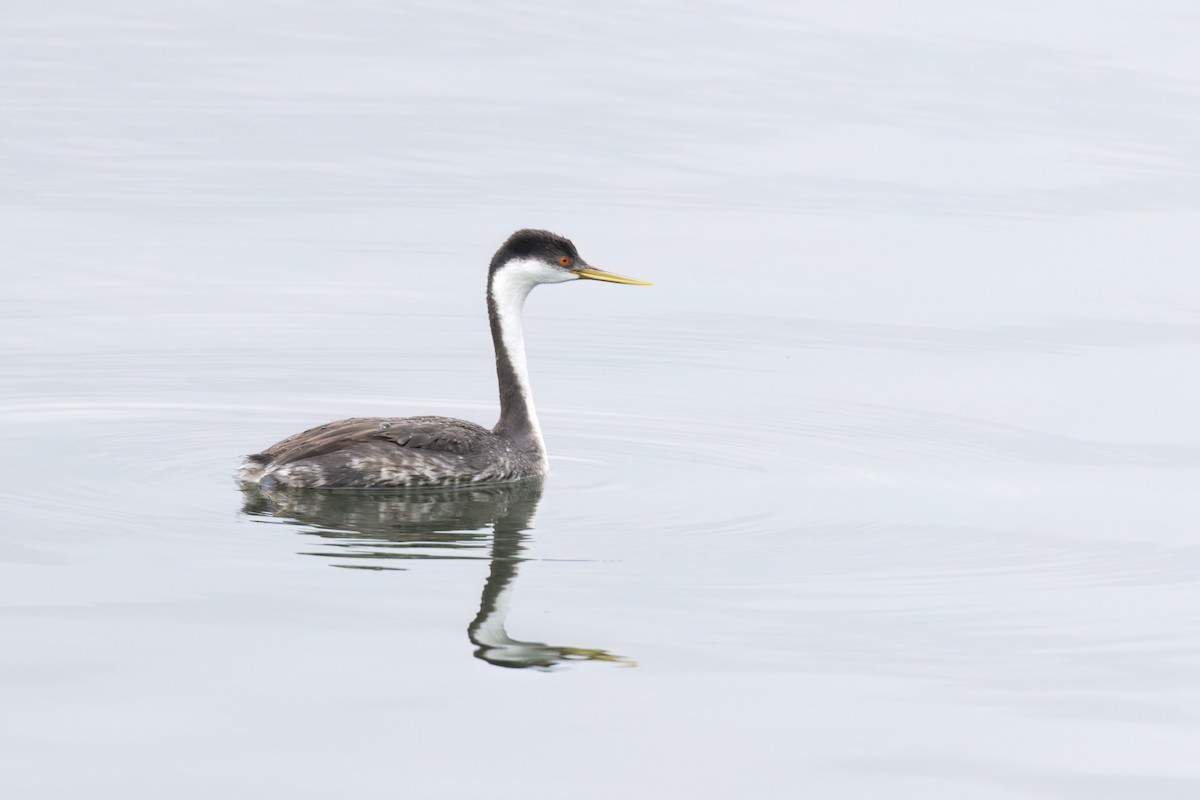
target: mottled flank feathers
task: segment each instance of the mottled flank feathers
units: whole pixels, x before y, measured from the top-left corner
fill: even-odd
[[[445,417],[423,416],[406,418],[352,418],[322,425],[289,437],[261,453],[248,456],[238,476],[242,481],[271,483],[300,488],[440,486],[503,482],[545,474],[545,457],[537,450],[522,451],[512,442],[474,423]]]

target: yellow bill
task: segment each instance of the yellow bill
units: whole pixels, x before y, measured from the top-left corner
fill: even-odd
[[[616,663],[626,667],[638,667],[637,662],[623,656],[599,649],[568,647],[555,647],[566,660],[596,660]]]
[[[589,279],[622,284],[648,286],[653,285],[652,283],[589,267],[579,267],[571,270],[572,273],[577,275],[582,279]]]

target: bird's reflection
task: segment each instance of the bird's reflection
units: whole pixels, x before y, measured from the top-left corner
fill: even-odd
[[[244,486],[244,513],[254,516],[274,517],[305,527],[304,534],[320,537],[337,550],[337,558],[362,562],[341,565],[375,569],[398,568],[396,559],[480,558],[470,551],[490,547],[490,570],[482,591],[478,613],[468,628],[468,638],[475,647],[474,656],[494,665],[513,668],[548,668],[569,660],[600,660],[632,665],[633,661],[598,649],[558,646],[512,639],[505,628],[510,598],[542,490],[540,479],[493,486],[414,491],[336,491],[267,489],[257,486]]]

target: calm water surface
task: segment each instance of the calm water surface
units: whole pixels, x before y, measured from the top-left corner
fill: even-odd
[[[1200,56],[1200,16],[1186,3],[1098,9],[1089,4],[844,4],[820,11],[783,3],[464,4],[126,2],[103,9],[72,1],[2,11],[0,258],[0,786],[6,798],[329,797],[1195,798],[1200,795],[1200,378]],[[529,363],[554,470],[544,484],[404,495],[242,493],[230,477],[241,456],[312,424],[348,416],[442,413],[492,424],[497,407],[483,297],[486,260],[509,232],[524,225],[560,230],[595,264],[656,282],[652,289],[579,283],[538,289],[527,306]]]

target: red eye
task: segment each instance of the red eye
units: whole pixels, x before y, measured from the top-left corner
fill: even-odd
[[[565,267],[571,265],[572,261],[570,257],[566,256],[562,256],[559,260],[560,265]]]

